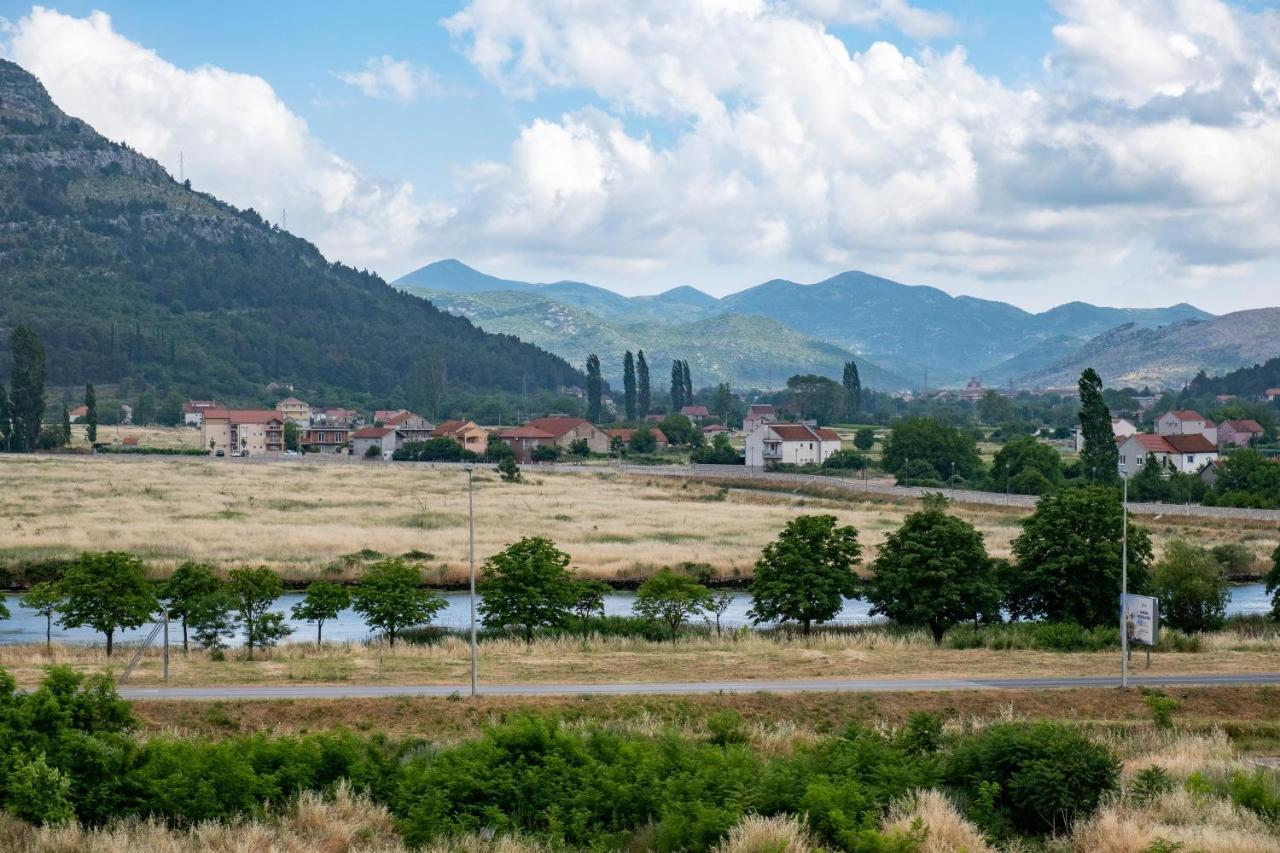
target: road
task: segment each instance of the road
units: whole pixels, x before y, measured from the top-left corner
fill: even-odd
[[[711,682],[601,683],[544,683],[480,684],[480,694],[493,696],[660,695],[684,695],[762,692],[883,692],[908,691],[1007,690],[1118,687],[1119,676],[1094,676],[1086,677],[1036,678],[851,679],[758,680]],[[152,687],[124,687],[118,691],[123,698],[135,700],[326,699],[404,697],[443,697],[467,692],[467,685],[334,685],[248,687],[244,686],[176,688]],[[1280,685],[1280,672],[1263,673],[1148,676],[1130,677],[1130,685],[1137,687],[1194,687],[1236,685]]]

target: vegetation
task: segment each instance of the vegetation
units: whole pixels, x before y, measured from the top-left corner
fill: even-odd
[[[626,350],[624,357],[623,384],[624,388],[624,412],[626,420],[631,423],[637,420],[637,396],[635,364],[631,350]]]
[[[881,467],[897,476],[899,483],[939,484],[952,475],[968,480],[980,474],[980,462],[974,437],[971,432],[957,427],[948,426],[933,418],[922,417],[905,420],[895,425],[883,445]]]
[[[751,617],[756,623],[794,621],[800,623],[803,633],[808,636],[813,624],[829,621],[841,611],[844,599],[858,594],[858,580],[852,569],[862,556],[856,529],[850,526],[839,526],[836,517],[831,515],[800,515],[790,520],[777,539],[765,546],[756,566],[755,576],[750,588],[753,598]]]
[[[699,464],[732,465],[743,463],[743,458],[740,452],[733,447],[727,435],[720,433],[715,436],[710,445],[695,447],[690,457],[692,462]]]
[[[589,354],[586,360],[586,367],[587,419],[593,423],[598,423],[601,417],[603,384],[600,361],[596,354]]]
[[[1272,555],[1272,566],[1265,578],[1265,588],[1267,593],[1272,595],[1272,601],[1271,618],[1275,621],[1280,622],[1280,545]]]
[[[439,593],[421,587],[421,574],[419,570],[406,564],[404,560],[396,558],[382,561],[369,567],[352,597],[353,609],[362,615],[369,626],[384,632],[390,646],[394,647],[397,634],[403,629],[427,623],[446,605]]]
[[[485,561],[479,591],[483,594],[480,610],[486,628],[520,631],[526,643],[532,643],[537,629],[545,627],[562,627],[579,599],[579,592],[569,568],[570,556],[556,548],[553,542],[543,537],[524,537]]]
[[[1096,371],[1089,367],[1082,374],[1079,381],[1080,401],[1080,427],[1084,443],[1081,455],[1081,467],[1092,483],[1107,484],[1116,482],[1118,478],[1118,449],[1115,441],[1110,412],[1103,398],[1102,382]]]
[[[843,371],[842,382],[845,393],[845,420],[853,422],[861,411],[862,397],[862,387],[857,365],[852,360],[845,363]]]
[[[1275,509],[1280,508],[1280,464],[1254,449],[1238,449],[1226,456],[1221,466],[1212,492],[1205,496],[1205,502],[1214,505]]]
[[[323,640],[323,625],[325,621],[334,619],[350,605],[350,592],[345,586],[322,581],[312,583],[307,587],[304,599],[293,607],[291,611],[293,618],[300,621],[316,623],[316,639],[317,647],[321,647]]]
[[[210,565],[187,560],[180,565],[163,587],[161,595],[171,619],[175,617],[181,620],[183,647],[184,652],[188,652],[188,629],[192,614],[204,599],[217,591],[220,585]]]
[[[651,409],[651,389],[649,368],[643,350],[639,350],[637,354],[636,367],[637,399],[637,418],[646,417]]]
[[[1160,620],[1164,625],[1189,632],[1216,630],[1224,625],[1226,606],[1230,595],[1229,584],[1224,565],[1208,550],[1182,540],[1173,540],[1167,544],[1160,560],[1156,562],[1152,575],[1152,594],[1160,600]]]
[[[1023,494],[1044,494],[1062,485],[1064,478],[1060,453],[1053,447],[1045,444],[1030,436],[1017,436],[1006,442],[995,454],[992,465],[992,474],[999,485],[1014,493]]]
[[[149,620],[160,607],[152,586],[145,579],[141,560],[123,552],[113,551],[102,553],[85,553],[69,568],[59,584],[62,599],[58,606],[61,624],[67,627],[89,626],[105,636],[107,657],[112,655],[114,635],[118,629],[136,628]]]
[[[285,625],[283,614],[270,610],[283,591],[283,586],[278,576],[266,566],[255,568],[240,568],[230,571],[226,590],[236,617],[237,627],[243,632],[248,657],[252,658],[254,649],[271,647],[291,633],[292,629]]]
[[[689,576],[666,568],[644,582],[638,589],[633,609],[638,617],[666,624],[670,630],[670,638],[674,642],[682,625],[691,618],[703,612],[710,603],[710,594],[708,589]]]

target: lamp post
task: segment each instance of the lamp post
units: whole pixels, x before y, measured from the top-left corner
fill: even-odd
[[[471,694],[473,698],[477,695],[477,677],[478,661],[476,615],[476,580],[475,557],[474,518],[474,497],[473,484],[474,464],[469,462],[464,464],[464,469],[468,475],[469,552],[470,594],[469,598],[470,612]]]
[[[951,466],[951,481],[952,502],[955,498],[956,485],[955,481],[956,473],[956,465],[955,461],[952,461]]]
[[[1010,504],[1010,463],[1006,462],[1006,505]]]
[[[1122,478],[1123,486],[1122,511],[1122,580],[1120,618],[1122,645],[1121,688],[1127,690],[1128,678],[1128,661],[1129,647],[1128,624],[1127,579],[1127,504],[1128,478]]]

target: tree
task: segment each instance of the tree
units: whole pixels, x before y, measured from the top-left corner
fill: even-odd
[[[856,529],[851,526],[837,527],[837,518],[831,515],[801,515],[791,520],[775,541],[766,545],[756,565],[751,590],[754,601],[749,614],[754,623],[800,621],[804,635],[808,635],[814,622],[825,622],[835,617],[843,607],[844,599],[856,596],[859,582],[852,569],[862,556]]]
[[[698,464],[730,465],[743,463],[743,458],[739,451],[733,447],[727,435],[719,433],[713,439],[710,445],[695,448],[691,455],[691,461]]]
[[[743,414],[742,403],[738,396],[732,392],[731,386],[727,383],[719,383],[713,393],[711,400],[710,411],[721,419],[724,424],[740,421]]]
[[[859,450],[865,452],[870,450],[874,447],[875,441],[875,432],[873,428],[869,427],[862,427],[856,431],[853,442],[855,447]]]
[[[284,423],[283,432],[284,443],[287,450],[296,451],[300,450],[300,431],[298,425],[291,420],[289,420]]]
[[[1265,588],[1267,593],[1272,595],[1272,604],[1271,617],[1273,621],[1280,622],[1280,544],[1272,554],[1272,566],[1265,578]]]
[[[679,413],[686,404],[684,375],[682,362],[678,360],[673,360],[671,371],[670,396],[672,413]]]
[[[627,421],[635,421],[637,417],[637,392],[634,357],[629,349],[624,354],[624,365],[623,382],[624,386],[625,414]]]
[[[995,390],[991,389],[986,391],[982,398],[978,400],[975,407],[978,417],[981,422],[990,426],[995,426],[1007,423],[1013,420],[1015,415],[1013,404],[1005,397]]]
[[[925,464],[937,479],[954,474],[970,480],[980,472],[980,463],[975,438],[969,430],[948,426],[933,418],[918,417],[902,420],[896,424],[883,444],[881,465],[886,469],[904,479],[908,465]]]
[[[317,628],[317,647],[322,646],[322,630],[324,622],[335,618],[350,605],[350,592],[346,587],[329,582],[319,581],[308,585],[303,600],[293,606],[291,613],[295,620],[315,623]]]
[[[520,469],[516,462],[513,453],[502,457],[498,464],[497,469],[503,481],[511,483],[518,483],[522,480]]]
[[[696,445],[703,437],[701,432],[690,420],[686,415],[676,412],[666,416],[660,423],[659,427],[670,443],[677,446],[684,445]]]
[[[1229,583],[1225,569],[1209,550],[1177,538],[1168,542],[1161,558],[1155,565],[1152,575],[1152,592],[1159,600],[1160,618],[1163,623],[1187,632],[1195,632],[1220,629],[1225,622],[1226,606],[1230,597]]]
[[[651,409],[651,392],[649,368],[642,349],[637,352],[636,370],[637,374],[637,419],[644,419]]]
[[[9,398],[9,406],[13,438],[12,449],[21,452],[29,452],[37,448],[43,417],[45,402],[46,361],[44,348],[36,334],[26,324],[18,324],[11,335],[11,376]]]
[[[542,627],[559,627],[564,624],[575,603],[577,591],[569,568],[570,556],[556,548],[553,542],[543,537],[525,537],[489,558],[483,566],[480,590],[484,596],[480,608],[486,627],[519,629],[527,643],[532,643],[535,631]]]
[[[786,381],[792,404],[798,408],[802,418],[814,419],[821,424],[833,423],[843,413],[846,391],[840,384],[829,378],[812,374],[806,375],[794,375]]]
[[[419,570],[406,564],[402,559],[394,558],[374,564],[368,570],[352,594],[353,608],[362,615],[369,626],[385,632],[392,648],[398,632],[405,628],[428,623],[445,605],[445,599],[436,592],[420,587],[421,575]]]
[[[1087,368],[1079,379],[1080,405],[1079,415],[1083,444],[1080,459],[1081,470],[1096,484],[1111,484],[1117,482],[1119,457],[1110,412],[1103,398],[1102,380],[1093,368]]]
[[[45,581],[36,584],[19,597],[19,603],[24,607],[36,611],[46,619],[46,651],[51,650],[51,631],[53,618],[62,600],[62,595],[57,584],[49,581]],[[0,614],[0,619],[8,615],[7,611]],[[0,603],[0,609],[4,604]]]
[[[589,636],[589,620],[593,617],[603,617],[605,611],[604,602],[605,596],[611,592],[611,588],[604,582],[593,579],[585,579],[574,582],[573,591],[574,598],[572,606],[572,611],[579,620],[581,624],[584,640]]]
[[[186,561],[178,567],[163,588],[161,595],[170,618],[178,617],[182,624],[183,652],[188,652],[188,631],[191,614],[201,599],[216,592],[220,585],[211,565],[190,561]]]
[[[587,356],[586,364],[587,386],[587,420],[593,423],[597,423],[601,420],[603,383],[599,358],[594,353]]]
[[[262,566],[255,569],[247,568],[232,569],[229,574],[226,590],[233,604],[237,625],[244,633],[247,656],[252,660],[254,649],[274,646],[278,641],[291,633],[292,629],[284,623],[284,614],[269,610],[283,592],[283,586],[278,576],[267,567]]]
[[[0,384],[0,440],[3,440],[5,452],[12,451],[14,441],[11,402],[3,384]]]
[[[642,454],[653,453],[657,450],[657,439],[651,427],[646,424],[642,424],[632,435],[629,444],[629,449],[634,452]]]
[[[61,440],[63,445],[69,445],[72,437],[71,422],[69,411],[65,403],[61,406],[61,423],[62,433]]]
[[[210,652],[219,652],[227,648],[236,630],[236,621],[233,614],[235,603],[227,589],[220,584],[216,590],[195,600],[191,604],[187,619],[190,625],[193,639],[200,648]]]
[[[825,469],[861,471],[868,467],[868,459],[860,453],[853,450],[842,449],[834,452],[824,460],[821,467]]]
[[[710,593],[705,609],[707,621],[714,625],[717,637],[722,636],[722,621],[725,614],[734,601],[734,594],[724,590]]]
[[[706,587],[687,575],[676,572],[665,566],[661,571],[644,582],[638,589],[633,611],[641,618],[665,623],[670,629],[672,642],[676,640],[681,624],[704,610],[709,603],[710,593]]]
[[[1060,485],[1063,480],[1061,454],[1053,447],[1043,443],[1031,436],[1018,436],[1009,440],[994,456],[992,467],[992,478],[998,482],[1007,478],[1012,491],[1023,493],[1023,489],[1012,489],[1012,482],[1028,471],[1034,471],[1040,474],[1044,480],[1055,486]],[[1044,489],[1037,491],[1026,493],[1041,494]]]
[[[1169,491],[1168,483],[1166,479],[1168,472],[1152,453],[1148,453],[1143,463],[1129,480],[1128,487],[1130,499],[1145,502],[1164,501],[1168,499]]]
[[[1051,621],[1071,621],[1087,627],[1112,624],[1117,618],[1121,576],[1121,552],[1123,512],[1119,496],[1112,488],[1094,486],[1070,488],[1040,498],[1034,513],[1022,521],[1023,531],[1013,542],[1012,551],[1018,563],[1013,599],[1019,615],[1041,616]],[[1128,590],[1134,593],[1144,593],[1150,587],[1151,541],[1146,529],[1129,523]]]
[[[448,381],[447,361],[443,353],[437,348],[432,348],[421,356],[415,363],[409,372],[406,391],[410,405],[424,413],[427,418],[434,420],[438,415],[447,391]]]
[[[530,449],[530,460],[533,462],[557,462],[561,453],[561,448],[557,445],[538,445]]]
[[[843,385],[845,392],[845,419],[850,422],[855,421],[861,411],[862,397],[862,388],[857,366],[853,360],[844,363],[843,376]]]
[[[682,366],[683,386],[683,395],[686,406],[693,402],[693,386],[689,364],[687,360],[681,362]]]
[[[105,635],[107,658],[112,656],[115,631],[135,628],[147,622],[160,606],[154,592],[145,577],[141,560],[123,552],[85,553],[67,569],[60,583],[63,598],[57,607],[63,627],[90,627]]]
[[[900,624],[927,627],[936,645],[940,645],[946,630],[956,624],[999,614],[1001,591],[994,564],[985,550],[982,535],[970,523],[946,513],[946,499],[936,495],[925,499],[924,508],[907,516],[900,527],[887,536],[870,568],[872,573],[866,585],[865,598],[873,605],[870,613],[884,615]]]
[[[568,451],[571,455],[583,458],[587,457],[590,453],[590,447],[587,439],[584,437],[572,440],[568,447]]]

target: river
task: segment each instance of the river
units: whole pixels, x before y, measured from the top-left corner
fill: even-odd
[[[7,593],[3,599],[12,617],[0,621],[0,644],[41,643],[45,638],[45,620],[39,613],[20,606],[17,595]],[[1262,583],[1232,585],[1227,611],[1229,615],[1265,613],[1270,610],[1271,603]],[[324,625],[324,638],[331,641],[364,641],[373,635],[355,611],[347,610]],[[468,626],[468,596],[464,593],[445,593],[446,606],[432,623],[438,626],[461,628]],[[733,592],[733,599],[721,623],[727,626],[749,625],[748,613],[751,603],[749,592]],[[842,624],[863,624],[875,621],[869,614],[869,604],[861,599],[847,599],[835,622]],[[102,641],[102,635],[87,628],[66,629],[59,626],[55,617],[51,639],[60,643],[93,643]],[[634,592],[619,591],[605,596],[605,612],[610,615],[629,615],[635,598]],[[315,639],[315,625],[286,619],[294,631],[291,641],[305,641]],[[293,605],[302,599],[301,592],[288,592],[278,600],[276,609],[288,615]],[[136,642],[149,630],[149,626],[140,629],[120,632],[115,639],[120,643]],[[175,625],[171,628],[173,641],[180,641],[180,627]]]

